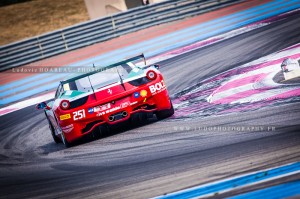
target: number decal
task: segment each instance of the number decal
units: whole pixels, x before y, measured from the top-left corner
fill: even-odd
[[[85,110],[83,109],[78,111],[73,112],[73,120],[77,120],[80,119],[85,118]]]

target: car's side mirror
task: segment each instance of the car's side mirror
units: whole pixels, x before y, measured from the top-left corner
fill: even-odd
[[[44,110],[45,109],[50,110],[50,107],[48,106],[46,102],[42,102],[36,105],[36,109],[40,110]]]
[[[157,64],[152,65],[157,69],[161,68],[160,67],[160,66],[161,65]]]

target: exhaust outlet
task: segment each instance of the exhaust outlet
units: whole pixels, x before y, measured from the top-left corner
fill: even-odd
[[[110,122],[114,121],[115,117],[114,119],[114,116],[109,116],[109,118],[108,118]]]
[[[127,117],[128,115],[129,114],[125,111],[123,111],[122,114],[123,117]]]

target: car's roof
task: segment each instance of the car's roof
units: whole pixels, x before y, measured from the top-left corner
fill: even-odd
[[[123,64],[137,60],[143,58],[145,62],[145,59],[144,54],[143,54],[133,57],[127,59],[110,65],[102,67],[94,67],[94,69],[90,72],[84,74],[78,75],[74,75],[70,76],[66,79],[62,81],[61,80],[61,84],[63,84],[71,82],[75,80],[83,78],[94,74],[99,72],[100,71],[106,70]]]

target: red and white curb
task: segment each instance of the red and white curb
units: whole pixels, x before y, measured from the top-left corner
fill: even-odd
[[[300,59],[300,43],[285,50],[275,53],[239,67],[235,69],[238,73],[234,75],[227,80],[221,83],[222,85],[213,92],[208,98],[208,102],[215,104],[227,104],[255,102],[264,100],[283,99],[291,97],[300,96],[300,84],[292,84],[294,85],[276,83],[273,79],[276,74],[281,71],[280,65],[285,58],[292,58],[296,60]]]
[[[192,118],[195,116],[199,117],[209,115],[215,115],[259,109],[259,108],[278,103],[285,103],[287,99],[290,102],[295,101],[299,101],[300,97],[300,83],[288,84],[283,84],[275,82],[273,79],[276,74],[281,71],[281,64],[284,59],[291,58],[296,60],[300,59],[300,43],[292,46],[272,54],[235,68],[229,70],[198,83],[176,94],[174,99],[172,100],[174,107],[176,110],[174,118]]]

